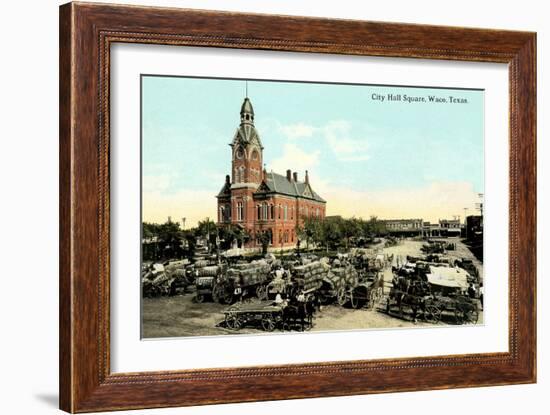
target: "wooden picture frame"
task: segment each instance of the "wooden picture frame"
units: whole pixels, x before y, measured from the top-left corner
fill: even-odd
[[[83,412],[314,397],[527,383],[536,382],[536,33],[358,21],[98,4],[70,3],[60,7],[60,408],[69,412]],[[118,42],[267,50],[506,63],[509,68],[510,185],[509,248],[509,352],[413,358],[297,364],[277,366],[136,373],[110,373],[109,205],[109,78],[110,46]]]

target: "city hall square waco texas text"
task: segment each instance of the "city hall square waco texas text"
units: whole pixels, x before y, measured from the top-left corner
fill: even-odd
[[[393,328],[442,327],[483,324],[484,90],[434,87],[343,84],[141,75],[142,222],[141,227],[141,338],[282,333]]]

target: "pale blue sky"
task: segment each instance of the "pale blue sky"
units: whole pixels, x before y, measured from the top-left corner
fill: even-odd
[[[422,189],[437,183],[467,183],[473,192],[483,192],[483,136],[484,122],[483,91],[417,88],[381,86],[248,81],[248,94],[254,107],[256,125],[264,146],[264,164],[282,174],[288,168],[295,170],[303,177],[303,170],[309,169],[314,189],[317,181],[322,190],[342,188],[355,192],[385,192],[402,189]],[[229,80],[143,76],[142,81],[142,127],[143,189],[151,198],[158,197],[158,203],[175,195],[180,199],[195,192],[205,195],[212,194],[211,206],[203,206],[205,216],[215,216],[215,196],[222,185],[224,176],[230,172],[230,144],[239,122],[239,110],[245,94],[245,81]],[[467,104],[387,102],[388,93],[422,97],[435,96],[447,99],[451,96],[467,99]],[[169,214],[164,208],[153,214],[154,200],[144,204],[144,219]],[[176,218],[183,214],[176,200],[171,200]],[[373,93],[385,96],[385,101],[373,100]],[[462,215],[462,207],[452,208]],[[383,212],[375,212],[383,217]]]

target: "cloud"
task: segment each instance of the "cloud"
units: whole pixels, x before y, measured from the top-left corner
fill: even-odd
[[[346,121],[331,121],[322,128],[323,133],[327,143],[339,161],[364,161],[369,159],[368,148],[368,142],[364,139],[351,138],[350,133],[352,127],[350,123]]]
[[[351,162],[368,160],[370,156],[368,152],[369,148],[367,141],[363,138],[352,137],[352,126],[350,122],[342,120],[333,120],[319,127],[303,123],[299,123],[286,125],[278,125],[278,129],[287,139],[292,140],[303,138],[310,138],[316,135],[322,137],[329,148],[339,161]]]
[[[312,137],[317,128],[313,126],[303,123],[295,123],[297,124],[283,125],[279,126],[279,130],[289,139],[294,139]]]
[[[287,169],[291,169],[294,171],[303,171],[314,168],[319,165],[320,149],[313,152],[308,152],[302,149],[293,143],[285,143],[283,149],[283,155],[279,158],[274,160],[266,167],[280,173],[286,172]]]
[[[161,192],[168,191],[171,187],[173,183],[173,178],[174,178],[172,174],[160,174],[156,175],[144,175],[142,184],[144,192],[151,191]]]

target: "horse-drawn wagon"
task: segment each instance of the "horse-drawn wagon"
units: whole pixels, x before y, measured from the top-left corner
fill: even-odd
[[[401,319],[409,310],[413,320],[419,315],[426,321],[437,323],[445,317],[449,320],[454,319],[455,324],[476,324],[479,317],[478,301],[463,294],[468,287],[468,273],[461,269],[449,267],[435,266],[429,266],[430,272],[421,277],[417,275],[407,275],[403,274],[396,278],[392,287],[386,299],[386,313],[392,314],[396,306]]]
[[[382,273],[378,271],[368,271],[366,275],[360,276],[359,281],[356,286],[350,288],[346,293],[346,295],[352,308],[357,309],[365,307],[373,309],[383,296],[383,286],[384,282]]]
[[[313,328],[313,318],[315,310],[315,305],[311,299],[306,296],[305,301],[299,301],[295,299],[278,303],[270,301],[255,301],[243,303],[237,303],[229,307],[223,312],[225,316],[224,321],[225,327],[232,330],[239,330],[245,326],[261,328],[265,331],[271,332],[277,329],[290,331],[293,330],[304,331]]]
[[[271,302],[263,301],[264,302],[246,303],[239,303],[230,307],[223,312],[225,316],[225,326],[232,330],[238,330],[246,326],[252,325],[261,327],[265,331],[271,332],[278,328],[283,329],[283,319],[284,305],[277,305]]]

